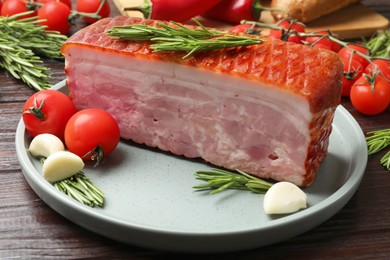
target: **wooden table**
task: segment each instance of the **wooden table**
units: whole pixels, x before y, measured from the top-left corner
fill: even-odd
[[[28,97],[35,93],[25,85],[12,77],[1,69],[0,74],[0,225],[0,259],[20,258],[25,259],[50,259],[99,258],[103,259],[116,258],[187,257],[188,255],[170,253],[150,250],[119,243],[86,230],[72,223],[58,214],[44,203],[32,190],[23,176],[16,156],[14,140],[16,128],[21,115],[22,106]],[[386,258],[390,257],[390,174],[378,162],[380,155],[376,155],[369,159],[366,171],[360,187],[348,204],[332,218],[310,231],[292,239],[273,245],[249,251],[215,256],[219,257],[246,258],[253,257],[262,258],[281,257],[315,259],[341,259],[350,258],[359,259]],[[364,132],[379,129],[390,128],[390,110],[378,116],[369,117],[361,115],[355,111],[347,99],[341,102],[358,121]],[[52,78],[52,83],[58,82],[65,78],[62,62],[48,60],[44,63],[51,68]],[[390,18],[390,2],[386,0],[379,1],[363,1],[367,5]],[[113,5],[113,15],[119,13]]]

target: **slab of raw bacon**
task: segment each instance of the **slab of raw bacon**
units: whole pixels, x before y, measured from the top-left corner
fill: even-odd
[[[327,152],[333,117],[340,100],[342,66],[338,55],[332,52],[306,46],[269,39],[262,44],[197,54],[182,60],[183,53],[153,53],[148,42],[118,41],[107,35],[107,30],[114,26],[142,23],[156,26],[156,21],[122,17],[102,19],[73,35],[63,46],[62,51],[66,60],[67,83],[72,99],[78,108],[97,107],[107,110],[116,118],[120,126],[122,138],[191,158],[199,157],[212,164],[230,169],[239,169],[257,176],[282,181],[289,181],[301,186],[308,186],[312,183]]]

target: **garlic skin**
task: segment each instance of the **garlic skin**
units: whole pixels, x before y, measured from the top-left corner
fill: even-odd
[[[77,155],[68,151],[59,151],[54,153],[47,157],[43,164],[42,169],[43,177],[48,181],[52,183],[68,178],[72,176],[83,169],[85,164],[81,158]]]
[[[40,134],[35,137],[34,137],[29,146],[28,151],[35,157],[48,157],[52,154],[59,151],[64,151],[65,149],[63,142],[56,136],[51,134],[45,133],[44,134]]]
[[[292,213],[298,211],[307,207],[307,196],[299,187],[292,183],[288,182],[278,182],[272,186],[266,193],[264,197],[263,206],[264,210],[266,214],[287,214]]]

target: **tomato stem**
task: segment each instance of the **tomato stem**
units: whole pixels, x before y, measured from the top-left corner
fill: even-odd
[[[277,24],[270,24],[259,22],[243,20],[239,23],[244,24],[250,24],[255,28],[256,26],[271,29],[278,30],[282,31],[281,36],[281,40],[286,41],[287,41],[290,36],[292,35],[297,36],[301,36],[302,34],[291,28],[294,24],[298,24],[304,27],[306,27],[306,25],[296,20],[289,18],[285,18],[280,20]],[[283,28],[279,26],[283,21],[288,21],[289,23],[289,28],[287,29]]]
[[[102,164],[103,164],[106,159],[106,157],[101,145],[96,146],[94,149],[90,151],[81,158],[85,158],[91,156],[91,160],[94,161],[96,161],[94,165],[94,167],[96,167]]]
[[[73,20],[79,17],[85,17],[90,18],[99,19],[103,18],[99,15],[99,13],[103,7],[106,1],[107,0],[101,0],[98,9],[93,13],[80,12],[76,11],[73,10],[71,14],[68,18],[68,20],[71,24],[73,21]]]
[[[38,119],[45,119],[46,117],[42,110],[44,105],[44,99],[43,99],[38,108],[38,103],[35,97],[34,98],[34,106],[29,108],[29,109],[24,111],[23,113],[28,113],[32,114]]]

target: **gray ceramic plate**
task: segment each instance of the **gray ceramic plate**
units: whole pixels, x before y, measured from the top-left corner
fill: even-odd
[[[337,110],[330,139],[329,153],[319,171],[317,181],[307,190],[309,208],[290,215],[277,216],[267,216],[262,209],[263,196],[249,192],[229,190],[215,195],[193,190],[192,186],[200,183],[192,175],[196,170],[209,169],[210,166],[195,160],[188,160],[141,146],[122,142],[101,168],[86,167],[84,173],[106,193],[106,203],[104,208],[90,208],[79,203],[59,192],[40,175],[41,169],[38,161],[30,156],[27,151],[30,139],[21,120],[16,131],[16,150],[25,177],[30,185],[42,200],[59,213],[80,226],[107,237],[130,244],[157,249],[185,252],[226,252],[256,248],[285,240],[303,233],[322,223],[338,212],[350,199],[358,187],[365,170],[367,159],[367,151],[364,136],[361,129],[355,120],[341,105]],[[65,81],[61,81],[54,88],[66,91]]]

